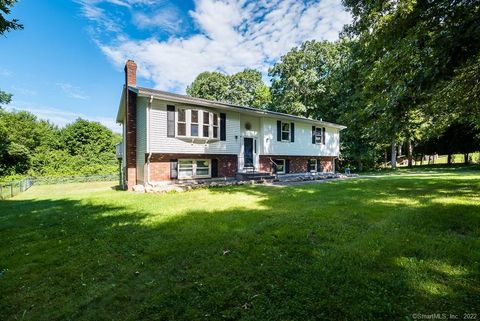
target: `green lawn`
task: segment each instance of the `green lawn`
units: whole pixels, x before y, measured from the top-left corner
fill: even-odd
[[[128,193],[111,189],[112,183],[89,183],[34,187],[18,196],[0,203],[0,319],[5,320],[396,320],[410,320],[414,313],[457,313],[462,320],[464,313],[476,313],[480,319],[480,171],[476,168],[457,168],[451,170],[403,171],[383,176],[288,187],[242,186],[160,195]]]

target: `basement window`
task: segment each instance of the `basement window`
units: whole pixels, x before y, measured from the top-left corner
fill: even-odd
[[[308,162],[308,172],[316,172],[317,170],[317,163],[316,159],[310,159]]]
[[[203,160],[195,159],[197,160],[189,159],[182,159],[178,161],[178,178],[181,179],[207,178],[211,177],[211,173],[210,160],[201,159]]]
[[[273,161],[277,164],[276,171],[277,174],[285,174],[285,159],[277,159]]]

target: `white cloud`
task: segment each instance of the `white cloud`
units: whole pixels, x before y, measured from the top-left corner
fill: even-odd
[[[88,96],[84,94],[80,87],[75,86],[69,83],[57,83],[56,85],[69,97],[77,99],[85,100],[89,98]]]
[[[12,72],[6,69],[0,68],[0,76],[4,77],[8,77],[12,75]]]
[[[149,12],[133,12],[133,21],[136,26],[143,29],[159,29],[167,32],[172,33],[180,31],[182,24],[182,20],[177,9],[171,6],[165,6],[153,13]]]
[[[40,119],[48,120],[52,123],[60,127],[62,127],[70,123],[74,122],[77,118],[81,118],[89,120],[98,122],[109,128],[113,131],[117,133],[121,133],[121,126],[115,122],[114,118],[110,117],[89,116],[81,113],[71,112],[50,107],[38,106],[28,103],[20,103],[16,105],[10,105],[6,106],[6,109],[11,111],[14,110],[22,110],[30,112],[35,115]]]
[[[127,59],[134,59],[139,66],[139,75],[152,81],[157,88],[179,92],[183,92],[188,84],[202,71],[217,70],[232,74],[247,67],[259,69],[265,74],[270,66],[293,47],[307,40],[336,40],[344,24],[351,22],[351,17],[343,8],[340,0],[302,1],[292,0],[257,1],[246,0],[195,0],[195,9],[189,12],[192,22],[196,27],[196,32],[186,37],[172,35],[167,39],[159,39],[153,36],[145,39],[135,39],[122,32],[113,33],[113,42],[111,39],[97,42],[104,54],[121,69]],[[136,22],[138,27],[145,27],[149,18],[151,23],[172,31],[174,27],[160,17],[156,24],[155,14],[146,14],[143,10]],[[135,8],[141,1],[143,5],[149,4],[147,0],[124,0],[130,7],[135,17]]]

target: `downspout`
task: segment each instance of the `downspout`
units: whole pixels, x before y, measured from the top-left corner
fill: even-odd
[[[151,187],[153,186],[153,185],[150,180],[150,161],[152,154],[150,148],[150,117],[150,113],[152,105],[153,99],[153,95],[150,96],[148,107],[147,110],[147,132],[146,130],[147,138],[147,150],[148,154],[147,159],[147,185]]]

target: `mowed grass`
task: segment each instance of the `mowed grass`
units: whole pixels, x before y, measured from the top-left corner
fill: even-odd
[[[128,193],[111,189],[112,183],[89,183],[34,187],[18,196],[0,203],[0,319],[5,320],[409,320],[417,313],[454,313],[463,319],[463,313],[480,313],[480,170],[456,168],[452,170],[406,171],[384,176],[287,187],[247,186],[196,190],[191,192],[161,195]]]

